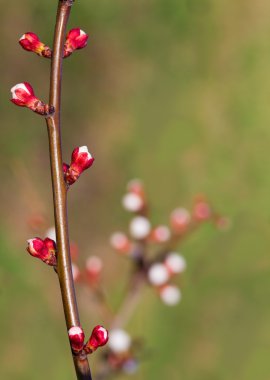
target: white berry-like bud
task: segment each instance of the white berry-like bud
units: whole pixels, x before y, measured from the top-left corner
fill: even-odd
[[[167,305],[169,306],[173,306],[180,302],[182,295],[181,296],[181,292],[176,286],[170,285],[168,285],[161,289],[160,293],[160,297],[163,302]]]
[[[168,270],[164,264],[160,263],[156,263],[151,266],[148,272],[148,279],[151,284],[155,286],[160,286],[165,284],[169,279],[169,274]]]
[[[142,209],[143,205],[143,201],[141,197],[138,195],[134,193],[128,193],[123,197],[122,202],[123,207],[128,211],[133,212],[137,212]]]
[[[109,348],[115,353],[122,353],[128,351],[131,345],[131,339],[128,333],[125,331],[121,329],[114,329],[109,332],[110,337],[108,344]]]
[[[180,273],[186,270],[186,262],[185,258],[181,255],[175,252],[170,252],[172,253],[169,253],[165,260],[165,264],[169,271],[174,274]]]
[[[144,217],[140,216],[136,216],[138,217],[133,218],[130,224],[130,233],[133,238],[138,240],[146,238],[149,234],[151,229],[151,225],[148,219]]]

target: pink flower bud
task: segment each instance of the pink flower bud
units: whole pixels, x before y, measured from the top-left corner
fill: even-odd
[[[151,235],[151,240],[154,242],[158,243],[162,243],[166,242],[170,239],[171,235],[170,229],[166,226],[160,225],[152,230]]]
[[[87,354],[90,353],[94,352],[97,348],[105,345],[108,341],[109,337],[108,332],[103,326],[99,325],[97,325],[93,330],[90,338],[84,347],[84,349]]]
[[[100,276],[103,266],[102,260],[99,257],[95,256],[91,256],[87,259],[86,264],[86,273],[88,281],[92,284],[98,282],[100,278]]]
[[[146,197],[145,196],[145,193],[143,184],[141,180],[139,179],[134,179],[130,181],[129,181],[127,185],[127,189],[129,193],[133,193],[138,195],[142,198]]]
[[[84,31],[79,28],[74,28],[69,31],[67,35],[65,44],[64,49],[64,57],[67,57],[72,54],[74,50],[76,50],[84,48],[87,44],[88,38],[89,36]]]
[[[20,38],[19,43],[25,50],[33,52],[39,55],[47,58],[51,58],[52,52],[50,48],[40,41],[38,36],[35,33],[31,32],[27,32]]]
[[[172,211],[170,218],[171,226],[172,230],[176,233],[180,233],[185,232],[189,225],[191,220],[191,217],[189,211],[184,208],[178,208]]]
[[[89,152],[87,147],[85,146],[81,146],[83,147],[78,147],[74,149],[72,154],[70,166],[64,163],[63,166],[64,177],[67,184],[70,185],[74,183],[79,177],[82,173],[85,170],[92,166],[94,159],[90,153]]]
[[[193,216],[195,220],[200,221],[198,222],[208,220],[211,216],[212,213],[211,210],[210,206],[203,196],[199,196],[195,201],[193,212]]]
[[[76,354],[80,353],[82,351],[84,344],[84,339],[85,337],[83,329],[79,326],[74,326],[69,329],[68,333],[71,346],[73,352]]]
[[[56,253],[56,245],[54,241],[48,238],[47,238],[43,240],[37,237],[36,238],[30,239],[26,242],[28,242],[27,250],[30,254],[31,255],[42,260],[42,261],[48,265],[52,266],[56,266],[57,262]]]
[[[50,114],[54,111],[54,107],[43,103],[35,96],[34,91],[32,87],[29,83],[25,82],[13,86],[11,90],[12,96],[11,102],[19,106],[26,107],[37,113],[41,115],[45,115],[46,116]]]
[[[131,247],[131,243],[127,236],[124,233],[120,232],[116,232],[112,234],[110,238],[110,243],[112,247],[120,253],[126,254],[130,253]]]

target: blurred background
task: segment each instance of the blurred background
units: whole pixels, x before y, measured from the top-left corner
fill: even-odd
[[[123,295],[129,272],[129,262],[116,256],[108,244],[110,232],[121,229],[126,230],[129,217],[122,209],[121,200],[127,181],[135,177],[143,179],[151,202],[153,223],[167,223],[169,214],[175,206],[190,206],[194,195],[204,192],[215,208],[232,219],[232,227],[226,232],[218,231],[210,225],[205,225],[181,246],[181,252],[186,257],[188,268],[182,280],[183,300],[174,308],[165,307],[147,288],[128,326],[129,333],[144,338],[148,350],[134,379],[209,380],[268,380],[270,376],[270,254],[269,170],[270,112],[270,3],[265,0],[190,0],[94,0],[75,2],[68,27],[80,27],[91,35],[88,47],[70,57],[64,64],[62,135],[64,160],[68,162],[74,146],[87,145],[96,159],[94,166],[75,184],[69,194],[70,237],[79,244],[81,264],[91,253],[104,259],[104,283],[112,306],[116,308]],[[22,50],[17,41],[24,32],[33,31],[51,47],[57,2],[26,0],[22,2],[3,2],[0,15],[1,71],[1,153],[0,312],[0,378],[12,380],[74,379],[57,279],[53,272],[25,252],[26,240],[34,236],[44,236],[44,229],[52,225],[53,216],[46,127],[42,118],[9,102],[9,89],[18,82],[27,81],[33,85],[37,96],[46,101],[49,87],[49,61]],[[83,325],[88,336],[94,324],[103,322],[93,310],[84,291],[78,287],[78,299]],[[41,214],[47,223],[37,223]]]

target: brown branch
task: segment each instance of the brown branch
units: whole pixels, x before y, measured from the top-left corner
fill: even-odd
[[[58,6],[56,21],[51,69],[50,86],[50,103],[55,110],[54,114],[46,119],[47,123],[49,142],[53,195],[56,234],[58,254],[58,264],[57,268],[67,329],[73,326],[79,326],[80,323],[72,274],[69,241],[67,213],[67,191],[65,182],[63,177],[62,162],[60,117],[61,95],[62,69],[62,61],[66,31],[66,27],[73,2],[72,0],[60,0]],[[91,380],[91,375],[88,361],[86,356],[73,356],[74,364],[78,380]]]

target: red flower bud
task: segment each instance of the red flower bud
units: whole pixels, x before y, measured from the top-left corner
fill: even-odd
[[[170,221],[172,230],[177,234],[185,233],[190,224],[191,218],[190,214],[188,210],[184,208],[178,208],[174,210],[173,211],[170,216]]]
[[[34,91],[32,87],[29,83],[25,82],[18,84],[11,88],[12,97],[11,101],[15,104],[19,106],[26,107],[37,113],[45,116],[50,114],[54,111],[54,107],[49,105],[45,104],[35,96]]]
[[[36,238],[30,239],[26,242],[28,242],[27,251],[33,256],[40,259],[45,263],[48,265],[52,266],[56,266],[57,262],[56,253],[56,245],[54,241],[48,238],[46,238],[43,240],[37,237]]]
[[[105,345],[108,341],[109,337],[108,332],[103,326],[99,325],[93,329],[93,330],[90,338],[84,347],[84,349],[87,354],[90,353],[94,352],[97,348]]]
[[[88,151],[88,148],[85,146],[81,146],[83,147],[78,147],[74,149],[72,154],[70,166],[66,164],[63,164],[63,167],[64,177],[67,184],[70,185],[74,183],[77,180],[84,170],[88,169],[93,163],[94,159]]]
[[[84,339],[85,337],[83,329],[79,326],[74,326],[69,329],[68,333],[71,346],[73,352],[76,354],[80,353],[82,351],[84,344]]]
[[[25,50],[33,52],[40,56],[46,57],[47,58],[51,58],[52,52],[50,48],[40,41],[38,36],[34,33],[30,32],[27,32],[20,38],[19,43]]]
[[[72,54],[74,50],[80,49],[84,48],[87,44],[88,38],[89,37],[84,31],[79,28],[74,28],[69,31],[67,35],[65,44],[64,49],[64,57],[67,57]]]

